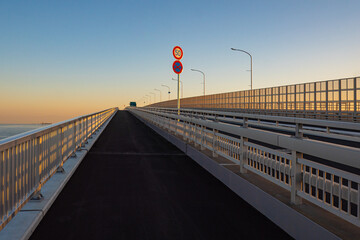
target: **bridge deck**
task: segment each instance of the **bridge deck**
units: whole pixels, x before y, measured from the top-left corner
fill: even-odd
[[[31,239],[219,239],[242,238],[263,239],[271,237],[279,239],[286,239],[291,238],[278,227],[231,191],[215,178],[176,148],[127,112],[119,111],[110,123],[83,161],[33,234]]]

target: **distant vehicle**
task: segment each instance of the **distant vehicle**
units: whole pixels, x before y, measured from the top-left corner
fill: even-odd
[[[130,102],[130,107],[136,107],[136,102]]]

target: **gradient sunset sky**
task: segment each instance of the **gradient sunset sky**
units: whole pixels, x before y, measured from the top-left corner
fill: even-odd
[[[201,69],[206,75],[207,94],[250,89],[249,57],[243,53],[231,51],[232,47],[246,50],[253,55],[253,68],[254,88],[258,88],[349,77],[360,76],[360,1],[288,1],[103,1],[15,1],[5,0],[0,3],[0,123],[25,123],[54,122],[116,106],[122,108],[131,101],[137,101],[156,88],[161,89],[165,98],[165,89],[161,84],[169,85],[172,91],[171,98],[175,98],[176,83],[170,79],[176,77],[171,68],[173,60],[172,50],[177,44],[184,49],[183,61],[184,69],[180,79],[184,82],[184,97],[202,95],[202,76],[198,73],[190,71],[191,68]]]

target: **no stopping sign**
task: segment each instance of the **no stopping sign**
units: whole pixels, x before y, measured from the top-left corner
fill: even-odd
[[[181,62],[177,60],[175,62],[174,60],[173,66],[173,70],[176,74],[180,74],[182,72],[183,68],[183,66]]]

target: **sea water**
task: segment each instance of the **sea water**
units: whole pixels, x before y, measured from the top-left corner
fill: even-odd
[[[0,124],[0,140],[8,137],[22,133],[35,129],[45,126],[42,124]]]

